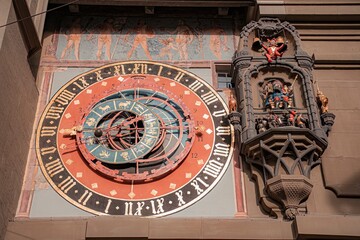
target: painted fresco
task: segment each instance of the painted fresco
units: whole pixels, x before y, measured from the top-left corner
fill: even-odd
[[[87,60],[101,60],[105,61],[114,60],[133,60],[138,59],[172,61],[215,60],[230,60],[234,52],[234,40],[233,19],[209,19],[193,18],[189,19],[171,18],[153,18],[149,19],[130,17],[85,17],[79,18],[67,17],[62,20],[58,34],[54,35],[50,45],[46,46],[45,54],[62,61]]]

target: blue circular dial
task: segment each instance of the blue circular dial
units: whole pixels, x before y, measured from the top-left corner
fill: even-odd
[[[93,157],[102,162],[114,164],[118,164],[130,162],[143,157],[150,152],[157,143],[160,133],[160,127],[158,118],[148,107],[141,103],[127,99],[118,99],[107,100],[96,105],[87,115],[84,120],[83,129],[84,138],[90,140],[85,142],[86,149]],[[118,142],[114,142],[114,138],[119,138]],[[103,135],[108,138],[102,138]],[[95,128],[97,131],[92,130]]]

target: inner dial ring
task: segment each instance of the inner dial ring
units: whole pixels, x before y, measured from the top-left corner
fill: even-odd
[[[131,162],[148,154],[155,145],[159,136],[160,131],[158,117],[143,104],[134,101],[116,98],[99,103],[93,107],[83,120],[83,130],[77,139],[78,143],[84,143],[79,145],[80,150],[88,161],[98,160],[104,163],[115,164],[119,164]],[[115,147],[107,140],[108,133],[104,136],[100,132],[112,132],[115,130],[127,130],[129,126],[141,123],[142,127],[141,136],[136,130],[134,142],[128,141],[127,135],[120,144]],[[109,118],[114,122],[114,118],[118,120],[114,126],[108,126]],[[81,140],[86,139],[85,142]]]
[[[146,182],[161,178],[171,172],[180,165],[189,152],[194,140],[194,125],[190,113],[178,98],[176,103],[172,92],[160,92],[155,89],[137,88],[134,93],[134,89],[127,89],[111,95],[102,100],[92,108],[83,120],[83,131],[77,134],[77,140],[81,153],[92,168],[116,181],[125,182]],[[106,108],[110,111],[98,117],[95,124],[88,120],[97,117],[99,110]],[[111,161],[104,160],[104,154],[109,160],[108,153],[112,153]],[[88,130],[91,124],[94,128]],[[137,107],[136,112],[133,106]]]

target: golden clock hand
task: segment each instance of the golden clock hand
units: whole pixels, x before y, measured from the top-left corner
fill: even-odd
[[[84,128],[80,125],[76,126],[75,126],[70,129],[64,129],[63,134],[65,136],[72,137],[70,136],[75,136],[77,132],[81,132],[83,129]]]

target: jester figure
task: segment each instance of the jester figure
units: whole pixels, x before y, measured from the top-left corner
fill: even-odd
[[[265,55],[269,63],[273,62],[272,61],[277,59],[277,57],[281,57],[283,54],[284,53],[280,51],[285,47],[284,43],[280,43],[282,44],[278,47],[277,48],[277,43],[275,38],[271,39],[272,40],[267,39],[269,46],[267,46],[263,43],[261,43],[261,45],[266,51]]]

